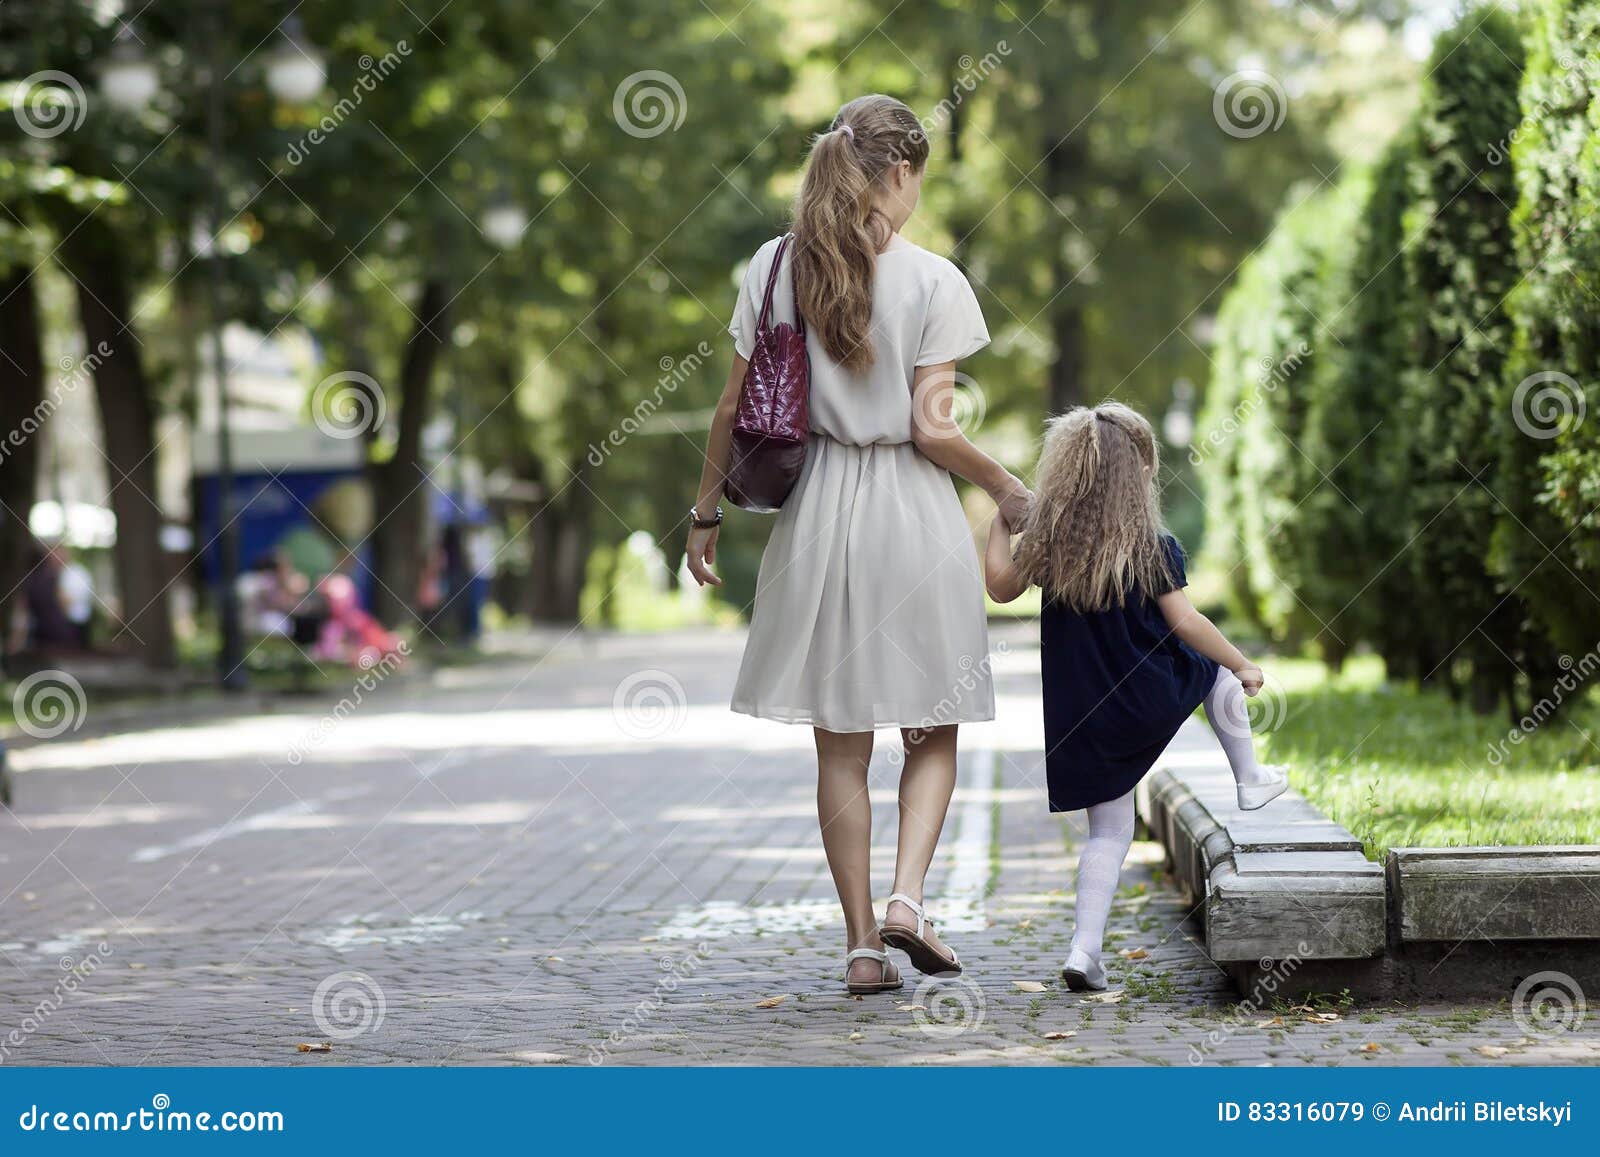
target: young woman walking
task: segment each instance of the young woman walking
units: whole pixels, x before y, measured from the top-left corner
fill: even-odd
[[[871,94],[848,102],[812,147],[795,209],[792,240],[770,240],[750,260],[730,329],[737,350],[710,433],[688,546],[689,568],[701,584],[721,582],[712,572],[732,421],[773,263],[783,249],[772,306],[774,320],[805,320],[810,367],[810,439],[800,479],[778,514],[761,565],[750,631],[731,706],[740,713],[814,727],[821,837],[846,920],[846,987],[855,994],[900,988],[902,980],[884,947],[901,947],[923,973],[959,972],[958,956],[939,939],[922,905],[922,892],[956,780],[958,724],[994,718],[985,614],[977,555],[950,475],[981,485],[1015,524],[1029,500],[1025,485],[969,442],[950,415],[956,364],[988,344],[988,333],[972,289],[954,264],[903,239],[899,232],[918,204],[928,153],[927,134],[906,104]],[[867,778],[875,728],[899,727],[904,744],[894,888],[880,927],[873,906],[870,858],[872,821]]]

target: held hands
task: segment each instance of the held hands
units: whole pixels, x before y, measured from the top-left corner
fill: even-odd
[[[1020,533],[1026,520],[1026,516],[1033,497],[1027,486],[1014,476],[1009,476],[1008,488],[992,495],[999,508],[999,517],[1009,533]]]
[[[1252,697],[1258,695],[1264,684],[1264,673],[1260,667],[1250,664],[1246,664],[1234,669],[1234,673],[1239,680],[1246,695]]]
[[[688,536],[686,552],[689,570],[700,586],[710,585],[721,586],[723,581],[709,567],[714,563],[716,547],[720,525],[707,528],[691,528]]]

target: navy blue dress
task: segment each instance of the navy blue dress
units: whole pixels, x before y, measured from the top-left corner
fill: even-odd
[[[1183,551],[1173,536],[1163,535],[1172,583],[1153,595],[1132,593],[1123,607],[1081,614],[1046,597],[1041,613],[1042,692],[1050,811],[1078,810],[1115,799],[1134,788],[1214,684],[1219,665],[1176,639],[1155,602],[1160,595],[1187,585]]]

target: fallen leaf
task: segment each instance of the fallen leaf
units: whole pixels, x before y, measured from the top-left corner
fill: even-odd
[[[557,1064],[566,1062],[569,1058],[566,1054],[533,1051],[512,1053],[514,1058],[533,1064]]]
[[[863,1035],[860,1031],[850,1033],[848,1040],[855,1041],[862,1039]]]
[[[1283,1027],[1285,1023],[1281,1016],[1275,1016],[1269,1019],[1258,1022],[1255,1027],[1260,1028],[1264,1028]]]
[[[761,1009],[769,1009],[777,1007],[781,1004],[788,998],[788,994],[782,994],[762,1000],[756,1003],[755,1007]]]
[[[1050,1040],[1063,1040],[1072,1038],[1076,1035],[1076,1031],[1056,1031],[1043,1034],[1043,1039]]]
[[[925,1006],[917,1003],[902,1002],[896,1005],[896,1011],[925,1011]]]
[[[1049,990],[1046,985],[1037,981],[1025,980],[1015,980],[1011,983],[1019,990],[1028,993],[1043,993]]]
[[[656,935],[647,935],[639,937],[639,942],[644,943],[656,942],[661,938]]]
[[[1491,1058],[1496,1058],[1507,1055],[1511,1050],[1507,1047],[1487,1045],[1477,1046],[1473,1051],[1483,1056]]]
[[[136,962],[129,962],[128,967],[133,970],[144,970],[148,968],[147,964]]]
[[[1083,999],[1099,1003],[1113,1004],[1121,1003],[1125,994],[1124,990],[1113,990],[1092,994]]]
[[[1340,1014],[1332,1012],[1319,1012],[1313,1011],[1307,1013],[1304,1018],[1306,1023],[1319,1024],[1331,1024],[1341,1021]]]
[[[1137,948],[1133,949],[1125,949],[1120,951],[1119,955],[1128,960],[1138,960],[1147,958],[1149,954],[1147,950],[1143,948]]]
[[[1019,931],[1026,931],[1032,928],[1033,922],[1030,917],[1018,921],[1017,927]]]
[[[563,957],[556,955],[552,955],[547,957],[547,962],[563,962]]]
[[[323,1053],[332,1051],[332,1046],[331,1042],[302,1042],[297,1045],[297,1051],[301,1053]]]
[[[1375,1053],[1383,1051],[1381,1046],[1375,1042],[1367,1042],[1360,1047],[1359,1051],[1365,1053]]]

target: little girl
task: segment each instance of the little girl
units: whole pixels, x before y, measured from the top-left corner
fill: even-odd
[[[1187,599],[1183,551],[1161,523],[1156,485],[1158,445],[1149,422],[1125,404],[1106,403],[1092,409],[1076,408],[1050,421],[1037,471],[1035,496],[1014,559],[1010,549],[1011,527],[998,515],[990,529],[985,559],[987,591],[998,603],[1010,602],[1035,582],[1042,588],[1041,656],[1049,806],[1052,811],[1087,809],[1089,833],[1078,863],[1077,925],[1062,976],[1073,991],[1106,988],[1101,958],[1103,936],[1124,857],[1132,842],[1135,815],[1134,788],[1201,702],[1233,770],[1240,809],[1260,808],[1286,790],[1286,775],[1256,763],[1244,697],[1260,692],[1264,675]]]

